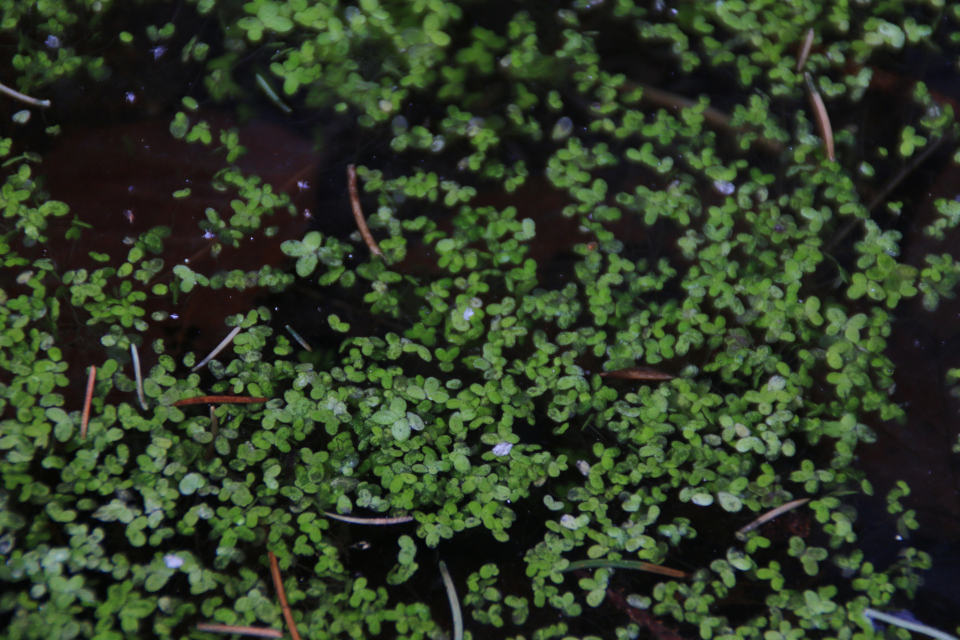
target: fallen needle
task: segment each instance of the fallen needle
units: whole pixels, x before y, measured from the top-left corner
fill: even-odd
[[[351,164],[347,166],[348,184],[348,188],[354,217],[358,228],[364,241],[371,253],[383,258],[384,255],[373,237],[368,227],[360,205],[359,196],[357,186],[357,176],[355,166]]]
[[[91,365],[88,379],[82,415],[80,437],[81,439],[85,439],[88,425],[91,405],[96,376],[96,367]]]
[[[281,606],[281,609],[291,635],[294,640],[300,640],[300,636],[297,629],[292,613],[287,600],[281,577],[278,561],[275,555],[272,551],[268,551],[271,573],[275,587],[277,591]]]

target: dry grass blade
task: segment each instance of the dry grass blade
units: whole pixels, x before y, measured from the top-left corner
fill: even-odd
[[[650,381],[674,379],[677,376],[647,367],[633,367],[631,368],[599,373],[599,375],[603,377],[638,380],[652,380]]]
[[[453,623],[453,640],[462,640],[463,636],[463,624],[461,608],[454,584],[445,563],[441,560],[439,563],[439,567],[451,608]]]
[[[291,635],[294,640],[301,640],[289,606],[283,586],[278,563],[276,556],[272,551],[268,551],[271,573],[275,587],[277,591],[281,606],[281,609]]]
[[[208,623],[201,623],[197,625],[197,631],[216,633],[242,635],[265,638],[283,638],[283,633],[277,629],[246,626],[242,626]]]
[[[239,333],[243,329],[239,326],[237,326],[227,336],[211,353],[190,371],[195,372],[204,366],[224,349]]]
[[[410,522],[415,519],[411,516],[402,516],[383,518],[361,518],[336,514],[329,512],[324,512],[324,514],[333,519],[355,524],[370,525],[389,525]]]
[[[310,345],[289,325],[284,325],[287,330],[303,348],[309,352],[313,351]]]
[[[146,401],[143,386],[139,356],[137,346],[131,342],[130,348],[134,367],[135,378],[139,403],[144,410],[147,410]]]
[[[82,415],[81,423],[80,438],[85,439],[87,431],[92,400],[97,370],[95,366],[91,366],[88,378]]]
[[[174,402],[172,406],[177,407],[200,404],[250,404],[263,403],[267,402],[270,398],[262,397],[222,396],[216,395],[214,396],[201,396],[183,399]]]
[[[805,65],[811,51],[815,36],[815,32],[813,28],[810,28],[807,33],[802,49],[798,58],[797,69],[798,72],[802,71]]]
[[[824,143],[827,156],[830,161],[835,161],[835,153],[834,142],[831,124],[823,101],[810,74],[805,71],[804,76],[806,81],[810,103],[815,115],[819,132]]]
[[[364,241],[371,253],[380,257],[385,258],[383,254],[371,233],[368,227],[360,204],[357,186],[357,174],[353,164],[347,166],[348,182],[348,187],[353,214],[358,228]]]
[[[809,498],[802,498],[786,503],[762,515],[736,532],[735,536],[741,540],[745,539],[745,534],[786,512],[802,505],[809,501]]]
[[[573,571],[579,569],[602,568],[616,568],[642,571],[682,579],[687,578],[689,574],[682,571],[642,561],[620,560],[612,560],[596,559],[571,562],[562,572]]]
[[[51,102],[48,100],[42,100],[30,97],[15,90],[1,83],[0,84],[0,92],[27,104],[43,108],[51,107]]]

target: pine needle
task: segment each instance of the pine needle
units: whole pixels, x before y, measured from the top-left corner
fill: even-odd
[[[287,600],[281,577],[278,561],[275,555],[272,551],[268,551],[271,573],[276,590],[277,590],[282,612],[293,640],[300,640],[300,636],[297,629],[292,613]]]
[[[193,373],[204,366],[217,355],[237,336],[242,329],[238,324],[228,335],[210,354],[191,370]]]
[[[242,635],[266,638],[283,638],[283,633],[277,629],[248,626],[241,626],[209,623],[201,623],[196,626],[198,631],[205,632]]]
[[[438,563],[441,574],[447,593],[451,609],[453,621],[453,640],[462,640],[463,636],[463,623],[460,605],[456,590],[446,565],[442,560]]]
[[[0,92],[1,92],[20,101],[33,106],[44,108],[50,107],[52,103],[48,100],[42,100],[30,97],[11,88],[1,83],[0,84]]]
[[[137,346],[133,343],[131,343],[130,347],[133,363],[138,397],[141,407],[145,410],[147,410],[146,401],[143,386],[140,363]]]
[[[874,619],[918,633],[942,640],[958,640],[957,637],[926,625],[912,622],[868,608],[863,611],[865,617],[872,620]]]
[[[746,533],[760,526],[784,513],[800,506],[809,501],[809,498],[802,498],[786,503],[762,515],[736,532],[735,536],[740,540],[744,540]]]
[[[639,380],[648,380],[652,381],[673,379],[677,376],[648,367],[634,367],[630,368],[598,373],[602,377]]]
[[[362,518],[342,515],[329,512],[324,512],[324,514],[333,519],[355,524],[370,525],[389,525],[410,522],[415,519],[411,516],[402,516],[382,518]]]
[[[815,115],[819,132],[824,143],[827,156],[830,161],[835,161],[835,155],[834,140],[830,120],[823,101],[812,78],[808,72],[804,72],[804,76],[806,81],[810,102]]]
[[[689,577],[687,573],[682,571],[642,561],[621,560],[599,559],[594,560],[586,560],[570,562],[562,572],[567,572],[579,569],[604,568],[616,568],[632,570],[637,570],[681,579]]]
[[[815,36],[815,32],[813,28],[810,28],[807,33],[802,49],[798,58],[797,69],[798,72],[802,71],[806,63],[812,48]]]
[[[289,325],[284,325],[287,330],[302,347],[309,352],[312,352],[313,350],[309,344]]]
[[[93,394],[97,370],[95,366],[91,366],[88,378],[84,404],[82,414],[80,437],[82,440],[86,437]]]
[[[172,406],[178,407],[199,404],[254,404],[267,402],[269,398],[263,397],[229,396],[214,395],[212,396],[201,396],[182,399],[174,402]]]
[[[372,235],[367,224],[360,204],[357,186],[357,173],[353,164],[347,166],[348,186],[353,215],[357,226],[364,241],[371,253],[384,259],[384,255]]]
[[[215,443],[219,434],[218,421],[215,407],[211,405],[209,408],[211,431],[212,438],[205,451],[205,460],[211,460],[215,452]]]

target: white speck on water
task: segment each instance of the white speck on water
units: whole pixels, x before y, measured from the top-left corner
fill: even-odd
[[[45,44],[48,48],[55,49],[59,48],[61,45],[60,41],[58,37],[54,35],[48,35],[45,41]]]
[[[205,239],[211,239],[215,237],[215,234],[208,230],[204,232],[203,237]]]
[[[720,193],[724,195],[729,195],[733,194],[735,190],[735,186],[733,183],[725,181],[718,180],[714,182],[715,189]]]
[[[506,442],[501,442],[494,446],[493,453],[498,456],[504,456],[508,455],[512,448],[513,444]]]
[[[176,569],[180,567],[184,564],[184,560],[178,556],[173,554],[169,554],[164,556],[164,561],[167,567],[171,569]]]

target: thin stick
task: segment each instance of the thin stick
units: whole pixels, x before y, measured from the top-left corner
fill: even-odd
[[[595,560],[585,560],[572,562],[561,572],[566,572],[579,569],[600,568],[616,568],[634,570],[638,570],[682,579],[688,577],[688,574],[682,571],[646,562],[625,560],[611,560],[597,559]]]
[[[285,327],[291,334],[300,345],[309,352],[313,351],[310,345],[289,325],[285,325]]]
[[[30,105],[45,108],[50,107],[52,103],[48,100],[42,100],[30,97],[15,90],[1,83],[0,84],[0,92]]]
[[[190,371],[195,372],[204,366],[218,354],[237,336],[242,329],[238,324],[228,335],[211,353]]]
[[[283,638],[282,631],[270,628],[255,627],[249,626],[241,626],[207,623],[201,623],[197,625],[197,631],[202,631],[215,633],[243,635],[266,638]]]
[[[275,555],[272,551],[268,551],[270,565],[273,581],[279,597],[282,612],[293,640],[300,640],[300,636],[297,629],[292,613],[287,600],[281,577],[278,561]]]
[[[834,142],[832,128],[824,103],[809,73],[804,71],[804,76],[806,81],[811,107],[815,114],[819,131],[824,143],[828,159],[831,161],[835,161]]]
[[[442,560],[438,563],[441,574],[447,593],[451,609],[453,621],[453,640],[462,640],[463,636],[463,623],[460,605],[456,590],[446,565]]]
[[[814,29],[810,28],[807,33],[805,40],[798,59],[797,68],[798,72],[802,71],[810,54],[815,35]]]
[[[218,436],[219,429],[218,428],[218,419],[216,415],[216,409],[212,404],[209,408],[211,427],[212,438],[205,452],[205,459],[210,460],[213,456],[215,452],[215,443]]]
[[[786,512],[798,507],[809,501],[809,498],[802,498],[786,503],[762,515],[736,532],[735,536],[741,540],[745,540],[745,534]]]
[[[355,524],[370,525],[389,525],[410,522],[414,520],[413,516],[402,516],[382,518],[362,518],[342,515],[324,511],[324,514],[333,519]]]
[[[213,396],[204,396],[182,399],[175,402],[171,405],[177,407],[200,404],[246,404],[263,403],[267,402],[270,398],[262,397],[252,397],[211,395]]]
[[[134,367],[134,369],[138,398],[142,408],[147,411],[146,401],[143,386],[140,363],[137,346],[132,342],[130,346]]]
[[[357,177],[355,168],[352,164],[347,166],[348,186],[353,214],[358,228],[364,241],[371,253],[383,258],[384,255],[373,237],[368,227],[361,208],[357,186]]]
[[[865,617],[878,620],[896,626],[942,640],[958,640],[956,637],[934,628],[921,624],[912,622],[868,608],[863,611]]]
[[[92,399],[94,389],[96,374],[96,367],[91,365],[87,384],[84,404],[82,414],[80,437],[82,440],[86,437]]]

